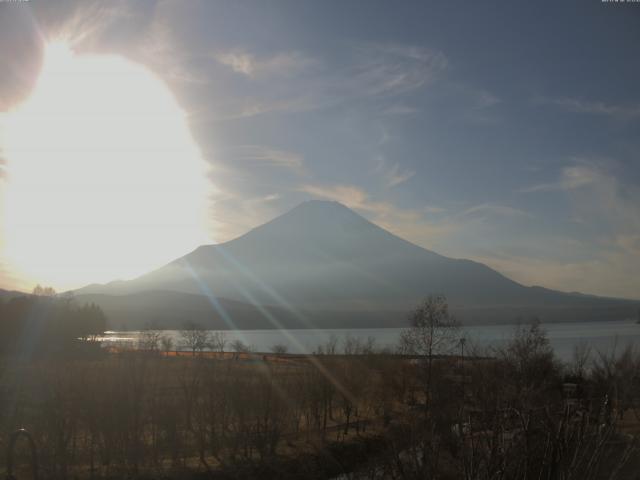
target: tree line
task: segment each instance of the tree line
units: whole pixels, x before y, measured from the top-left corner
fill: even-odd
[[[0,302],[0,355],[20,356],[27,359],[52,353],[69,354],[78,346],[93,341],[106,330],[107,320],[101,308],[93,304],[78,305],[72,295],[58,295],[49,287],[42,287],[38,285],[34,290],[32,295],[17,296]]]

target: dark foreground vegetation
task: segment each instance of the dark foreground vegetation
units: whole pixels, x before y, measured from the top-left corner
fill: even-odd
[[[94,304],[78,304],[71,295],[57,295],[53,289],[37,286],[32,295],[17,296],[5,301],[0,300],[0,357],[7,359],[26,361],[42,358],[73,356],[97,350],[99,346],[95,339],[106,330],[107,321],[106,317],[100,308]]]
[[[6,469],[4,454],[12,431],[25,427],[36,441],[40,479],[86,478],[319,479],[330,478],[371,479],[585,479],[638,478],[638,434],[640,430],[640,354],[631,350],[605,355],[577,347],[574,360],[564,366],[555,359],[543,331],[537,323],[519,327],[506,347],[488,352],[477,352],[463,339],[442,298],[432,297],[416,310],[396,352],[379,351],[373,343],[348,339],[323,345],[313,356],[288,355],[279,348],[268,354],[205,354],[193,345],[188,355],[171,355],[162,349],[161,337],[145,336],[145,350],[113,353],[77,350],[75,355],[52,354],[30,358],[4,354],[0,370],[0,472]],[[30,456],[22,442],[16,450],[14,475],[29,478]],[[217,350],[225,350],[219,338]]]

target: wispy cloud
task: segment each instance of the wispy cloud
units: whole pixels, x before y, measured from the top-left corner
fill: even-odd
[[[376,201],[363,189],[353,185],[325,185],[307,184],[297,189],[316,198],[327,199],[337,201],[351,208],[370,214],[373,221],[421,245],[429,245],[433,240],[478,224],[487,216],[497,216],[511,218],[533,218],[532,214],[523,210],[508,206],[491,203],[485,203],[473,206],[457,212],[448,213],[445,208],[434,206],[425,206],[421,208],[401,208],[388,201]]]
[[[318,198],[337,201],[351,208],[370,211],[373,209],[369,202],[369,196],[360,188],[350,185],[316,185],[308,184],[300,187],[298,190],[306,193]]]
[[[280,199],[282,195],[275,193],[271,194],[269,194],[262,197],[262,200],[266,202],[272,202]]]
[[[426,206],[425,206],[421,209],[427,214],[442,214],[448,211],[444,208],[436,206],[430,205]]]
[[[366,45],[357,48],[355,65],[346,79],[351,85],[367,95],[391,95],[417,89],[427,84],[448,67],[448,59],[441,51],[409,45]]]
[[[475,90],[475,108],[482,109],[489,108],[501,103],[501,99],[495,95],[487,91],[481,90]]]
[[[315,198],[333,200],[341,203],[368,216],[373,222],[400,236],[425,247],[430,248],[435,240],[448,235],[462,228],[461,224],[448,221],[448,219],[431,220],[427,216],[435,212],[428,207],[422,208],[401,208],[390,202],[374,200],[366,191],[356,186],[350,185],[320,185],[306,184],[297,189]]]
[[[565,110],[573,112],[606,116],[621,120],[632,120],[640,117],[640,104],[613,104],[600,101],[595,101],[572,98],[541,98],[536,100],[541,103],[545,103],[555,105]]]
[[[638,298],[640,290],[640,278],[631,272],[640,270],[640,190],[636,185],[624,181],[623,176],[613,174],[615,162],[583,163],[563,168],[557,181],[534,186],[524,190],[528,192],[563,191],[569,200],[571,218],[579,219],[581,231],[592,232],[584,237],[591,251],[588,259],[580,262],[547,261],[539,260],[535,262],[524,259],[500,259],[496,265],[501,265],[507,273],[514,272],[522,278],[526,275],[552,287],[577,289],[583,291],[614,295],[625,295],[631,298]]]
[[[216,53],[214,57],[218,63],[253,81],[251,91],[244,91],[227,99],[227,103],[233,104],[232,111],[225,118],[247,117],[272,112],[298,112],[330,107],[371,97],[391,97],[409,92],[429,85],[447,68],[448,62],[444,53],[436,50],[408,45],[352,45],[345,49],[347,61],[343,66],[333,65],[299,52],[280,52],[260,56],[246,50],[234,50]],[[396,115],[414,113],[413,107],[397,106],[384,113],[388,115]],[[272,78],[279,75],[278,83]]]
[[[260,57],[242,50],[216,53],[214,57],[218,62],[229,67],[235,72],[250,77],[257,77],[298,74],[318,64],[316,60],[299,52],[281,52],[271,56]]]
[[[383,115],[393,116],[397,116],[412,115],[418,113],[419,111],[417,108],[402,104],[394,104],[382,110]]]
[[[255,60],[252,55],[245,53],[235,53],[229,52],[227,53],[220,53],[215,56],[216,60],[225,65],[229,66],[234,72],[243,74],[249,76],[253,75],[256,69]]]
[[[599,174],[594,168],[588,165],[574,165],[563,168],[559,179],[551,182],[537,184],[518,190],[522,193],[527,193],[553,191],[566,191],[576,189],[590,185],[597,181]]]
[[[472,255],[475,260],[481,262],[497,270],[512,279],[528,286],[539,285],[565,291],[580,291],[587,293],[601,290],[592,283],[584,280],[593,279],[599,277],[595,273],[598,269],[598,262],[593,260],[573,261],[546,260],[525,255],[516,255],[508,254],[503,251],[493,251]]]
[[[461,213],[461,216],[469,216],[479,214],[485,214],[502,216],[507,217],[531,217],[531,214],[523,210],[504,205],[488,203],[483,203],[469,208]]]
[[[416,173],[415,171],[402,168],[399,163],[388,164],[381,156],[374,171],[379,174],[380,174],[385,184],[389,188],[393,188],[405,182],[414,177]]]
[[[200,55],[189,47],[188,41],[175,30],[175,21],[179,16],[187,14],[183,10],[183,6],[167,0],[160,0],[155,3],[152,10],[148,15],[149,21],[141,36],[139,45],[130,45],[130,54],[138,57],[162,77],[165,81],[177,85],[190,87],[209,84],[210,79],[206,71],[195,67],[193,60]]]
[[[575,291],[635,299],[639,299],[640,284],[635,273],[640,269],[640,255],[630,256],[622,252],[611,250],[595,251],[589,258],[578,260],[535,258],[523,255],[509,255],[502,252],[494,252],[477,255],[473,255],[474,260],[482,262],[496,269],[509,277],[526,285],[539,285],[564,291]]]
[[[213,160],[210,177],[217,187],[211,196],[212,206],[211,211],[213,227],[213,237],[216,242],[226,241],[245,233],[249,230],[281,213],[286,208],[291,207],[291,200],[287,195],[290,189],[291,182],[298,182],[300,178],[306,178],[307,174],[303,156],[295,152],[262,145],[242,145],[238,146],[213,150],[209,154]]]
[[[304,173],[304,164],[302,155],[294,152],[272,148],[267,146],[253,145],[244,145],[235,147],[231,149],[233,153],[232,156],[236,160],[252,162],[258,165],[273,167],[290,169],[300,173]]]
[[[394,164],[391,168],[386,174],[387,180],[387,185],[390,187],[394,187],[399,185],[405,182],[415,176],[416,171],[405,170],[401,170],[399,164]]]

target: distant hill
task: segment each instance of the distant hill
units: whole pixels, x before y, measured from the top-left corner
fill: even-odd
[[[241,302],[222,298],[211,299],[205,296],[179,292],[155,290],[124,295],[88,294],[75,295],[78,303],[94,303],[101,306],[108,318],[110,329],[142,329],[148,327],[160,329],[169,329],[180,328],[186,321],[198,323],[208,328],[215,329],[240,328],[245,329],[261,327],[255,320],[267,315],[274,315],[291,325],[286,312],[274,307],[257,307]]]
[[[219,245],[203,246],[161,268],[133,280],[85,287],[76,292],[79,299],[96,302],[110,315],[135,323],[155,317],[172,326],[192,317],[217,326],[228,315],[241,328],[305,327],[401,326],[405,322],[407,312],[421,299],[432,293],[445,293],[453,310],[463,322],[508,322],[520,317],[537,316],[546,321],[635,318],[638,302],[554,291],[540,287],[527,287],[511,280],[483,264],[468,260],[448,258],[415,245],[379,227],[337,202],[309,201],[236,239]],[[228,313],[222,315],[212,299],[216,299]]]
[[[388,312],[343,312],[315,310],[311,311],[303,310],[292,311],[282,308],[271,306],[254,305],[224,298],[211,299],[205,296],[180,292],[155,290],[122,295],[92,294],[78,294],[75,299],[79,304],[94,303],[102,308],[109,320],[109,329],[118,330],[136,330],[148,328],[161,329],[181,329],[186,322],[194,322],[210,329],[258,329],[281,328],[307,328],[319,325],[324,328],[360,327],[364,328],[387,327],[393,325],[402,325],[406,317],[406,311]]]
[[[0,289],[0,299],[1,299],[5,301],[12,298],[22,296],[29,295],[26,293],[17,291]]]

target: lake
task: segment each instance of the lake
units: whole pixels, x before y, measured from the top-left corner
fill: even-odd
[[[277,344],[286,345],[289,353],[310,353],[319,345],[326,344],[333,336],[339,340],[338,348],[341,349],[342,342],[349,336],[364,340],[370,337],[374,339],[377,346],[393,348],[397,344],[402,328],[377,328],[373,329],[307,329],[224,331],[228,342],[238,339],[250,346],[253,351],[268,352],[272,346]],[[619,321],[545,324],[541,327],[546,331],[557,356],[563,360],[570,360],[575,346],[581,343],[588,343],[594,351],[610,352],[614,349],[620,351],[628,345],[640,345],[640,325],[631,320]],[[469,339],[468,345],[476,345],[480,347],[498,347],[506,343],[514,334],[515,325],[463,326],[464,335]],[[102,339],[106,342],[117,342],[134,345],[141,332],[107,332]],[[180,345],[180,331],[168,330],[162,333],[171,337],[178,349]]]

